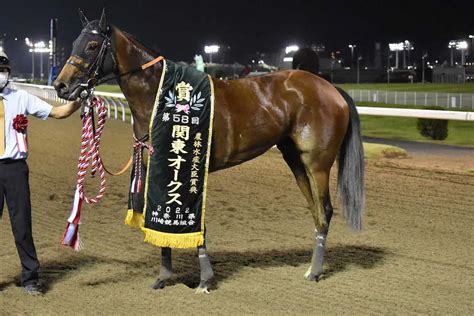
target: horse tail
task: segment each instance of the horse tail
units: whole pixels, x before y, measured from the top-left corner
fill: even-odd
[[[345,135],[340,149],[338,161],[338,189],[343,207],[344,214],[348,225],[357,231],[361,231],[362,221],[362,215],[365,203],[364,190],[364,154],[361,134],[360,129],[360,119],[353,99],[343,90],[336,87],[347,103],[349,107],[350,118],[348,128]]]

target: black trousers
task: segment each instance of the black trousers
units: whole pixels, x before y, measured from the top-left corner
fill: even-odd
[[[38,280],[38,274],[39,264],[32,236],[32,225],[29,180],[29,172],[27,164],[25,160],[16,160],[6,159],[0,161],[0,217],[1,217],[4,205],[4,199],[6,201],[11,221],[12,230],[22,267],[21,282],[23,286]]]

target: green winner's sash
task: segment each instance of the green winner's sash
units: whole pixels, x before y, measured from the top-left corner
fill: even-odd
[[[206,187],[211,143],[214,99],[212,79],[207,75],[193,68],[181,66],[169,61],[164,61],[163,71],[150,124],[150,140],[153,150],[149,158],[146,178],[144,204],[144,225],[142,229],[145,234],[145,241],[160,247],[183,248],[197,247],[204,243],[204,220],[206,196]]]

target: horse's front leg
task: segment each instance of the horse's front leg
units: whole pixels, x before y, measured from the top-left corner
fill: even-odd
[[[214,273],[212,269],[209,257],[206,246],[205,242],[204,245],[198,247],[198,252],[200,268],[200,283],[197,289],[196,288],[196,293],[202,293],[209,294],[209,288],[214,277]]]
[[[168,280],[172,275],[172,253],[171,248],[170,248],[165,247],[161,248],[161,261],[160,272],[158,278],[152,286],[152,288],[156,290],[161,289],[163,289],[166,285],[166,280]]]

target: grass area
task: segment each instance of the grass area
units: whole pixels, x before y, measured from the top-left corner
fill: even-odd
[[[108,92],[118,93],[122,93],[119,86],[117,85],[101,85],[96,88],[97,91]]]
[[[406,157],[407,153],[404,149],[397,147],[388,145],[372,143],[364,143],[364,155],[366,159],[390,158],[399,158]]]
[[[448,137],[442,141],[433,140],[420,135],[416,127],[418,118],[386,117],[361,115],[362,134],[365,136],[392,139],[416,141],[440,144],[454,145],[459,146],[474,147],[474,123],[467,121],[449,121],[448,126]]]
[[[335,84],[338,86],[347,91],[352,89],[359,90],[361,89],[366,90],[378,90],[401,91],[412,91],[450,93],[474,93],[474,83],[460,84],[440,84],[424,83],[426,84],[416,83],[411,84],[409,83],[398,83],[386,84],[380,83],[378,84]]]

